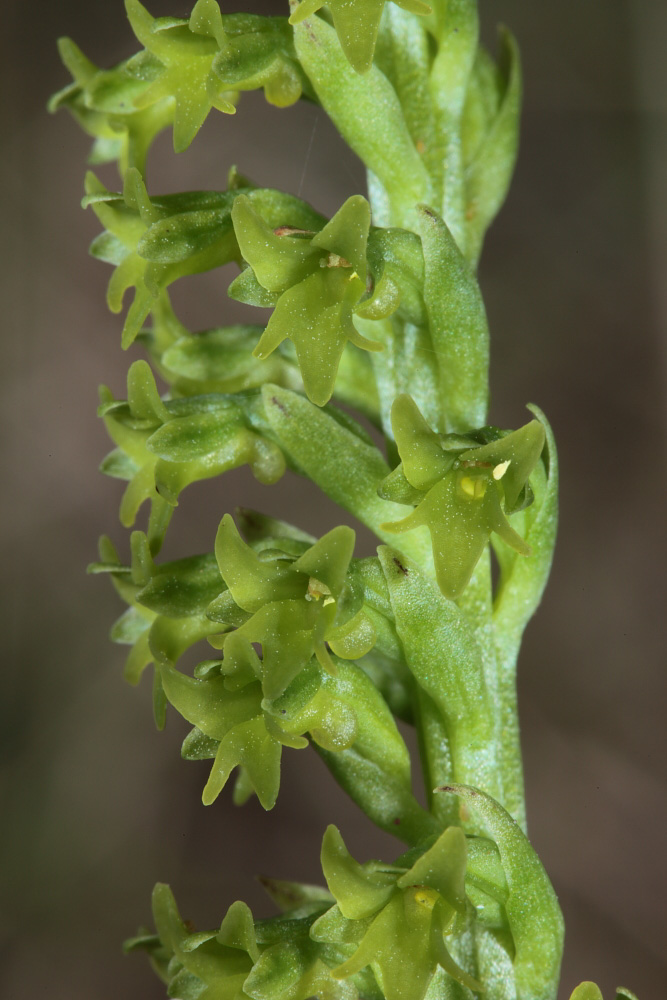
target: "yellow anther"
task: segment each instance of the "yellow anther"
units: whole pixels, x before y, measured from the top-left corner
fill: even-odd
[[[438,899],[438,893],[430,888],[421,886],[415,888],[414,895],[415,902],[429,910],[432,910]]]
[[[511,463],[511,459],[506,460],[506,461],[499,464],[494,468],[492,473],[494,480],[499,481],[504,475],[509,467]]]
[[[486,489],[486,482],[480,478],[473,478],[466,476],[460,480],[460,487],[465,494],[472,499],[480,499],[485,495]]]

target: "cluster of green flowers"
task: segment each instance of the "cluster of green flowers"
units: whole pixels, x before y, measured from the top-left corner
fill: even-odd
[[[153,896],[154,935],[145,930],[125,943],[125,951],[145,950],[172,996],[228,1000],[309,1000],[314,996],[329,1000],[423,1000],[433,996],[466,1000],[476,995],[496,997],[509,995],[508,983],[515,996],[532,1000],[553,995],[544,982],[546,964],[550,958],[557,977],[563,920],[550,882],[525,837],[499,805],[476,790],[453,785],[441,791],[459,796],[483,816],[496,837],[465,835],[460,826],[452,826],[389,863],[374,860],[361,864],[351,857],[336,826],[329,826],[322,841],[321,864],[327,887],[262,878],[262,884],[283,913],[277,917],[254,921],[250,909],[241,901],[231,905],[218,930],[197,933],[182,920],[169,886],[157,884]],[[574,990],[569,1000],[603,1000],[598,986],[585,981]],[[629,990],[618,988],[615,1000],[638,1000]]]
[[[133,530],[125,563],[106,537],[91,571],[107,573],[128,608],[112,628],[112,638],[131,647],[124,672],[132,684],[153,664],[154,718],[162,729],[169,704],[193,726],[181,749],[184,759],[213,761],[202,799],[211,804],[235,771],[235,803],[254,795],[269,810],[278,796],[282,748],[315,748],[344,789],[375,824],[401,838],[410,850],[393,864],[354,862],[333,826],[325,834],[321,863],[329,889],[267,881],[271,894],[289,912],[256,923],[245,904],[233,903],[218,931],[194,934],[181,919],[168,886],[155,887],[155,935],[143,934],[127,946],[146,949],[173,997],[235,1000],[470,998],[481,992],[490,1000],[554,1000],[564,933],[555,894],[526,836],[513,673],[522,633],[539,602],[549,570],[556,529],[557,462],[553,436],[542,412],[515,432],[487,426],[489,327],[474,269],[484,236],[506,193],[516,153],[520,76],[516,45],[505,32],[497,65],[479,44],[475,0],[293,0],[290,18],[221,13],[216,0],[197,0],[189,18],[153,18],[138,0],[124,0],[141,51],[109,71],[96,68],[68,38],[59,47],[74,80],[50,104],[68,109],[94,141],[91,164],[118,163],[123,192],[112,192],[89,172],[84,197],[104,228],[90,252],[114,268],[108,289],[109,307],[120,313],[127,291],[134,291],[123,325],[122,347],[138,343],[150,358],[130,365],[125,401],[103,387],[99,412],[115,445],[101,470],[127,483],[120,505],[120,522],[131,529],[145,501],[150,505],[145,531]],[[148,150],[161,130],[172,127],[175,151],[187,149],[212,109],[234,114],[241,92],[260,88],[277,108],[305,99],[320,105],[368,168],[370,198],[351,196],[329,220],[294,195],[260,187],[231,168],[225,190],[151,196],[144,180]],[[354,558],[355,531],[340,525],[317,540],[293,526],[247,509],[222,518],[212,553],[156,563],[178,496],[187,486],[243,465],[267,485],[289,471],[307,477],[383,542],[376,557]],[[273,309],[267,325],[234,325],[191,334],[174,314],[167,288],[177,279],[232,263],[240,268],[227,293],[247,305]],[[413,795],[410,757],[396,720],[418,728],[427,793],[425,807]],[[191,675],[178,662],[192,648],[206,651]],[[591,984],[581,984],[572,1000],[600,1000]],[[373,435],[336,403],[362,412]],[[492,588],[489,541],[500,568]],[[152,369],[169,389],[160,393]]]
[[[269,1000],[307,1000],[314,995],[333,1000],[381,999],[420,1000],[432,994],[466,998],[484,989],[475,976],[510,979],[519,997],[544,997],[544,965],[537,972],[534,967],[536,954],[544,964],[544,941],[552,934],[552,964],[559,965],[558,942],[562,920],[551,885],[523,834],[503,810],[481,793],[450,785],[442,791],[458,794],[477,804],[496,834],[497,842],[483,836],[466,836],[460,826],[452,826],[388,864],[376,860],[361,864],[351,857],[336,826],[329,826],[322,841],[321,862],[328,889],[263,879],[270,894],[286,912],[282,917],[254,922],[246,905],[234,902],[217,932],[191,933],[181,919],[168,886],[158,885],[152,898],[157,935],[141,934],[127,943],[127,950],[146,949],[173,996]],[[539,909],[542,923],[536,936],[529,917]],[[468,942],[474,937],[477,947],[474,959]]]

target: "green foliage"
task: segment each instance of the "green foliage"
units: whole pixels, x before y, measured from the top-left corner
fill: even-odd
[[[279,793],[282,750],[313,748],[365,816],[409,848],[394,862],[356,862],[333,825],[325,833],[321,859],[327,888],[267,879],[264,886],[284,914],[257,921],[242,902],[232,904],[218,930],[198,934],[182,919],[169,887],[157,885],[153,897],[154,934],[142,931],[125,948],[145,951],[172,996],[188,1000],[441,1000],[555,1000],[562,950],[562,917],[550,880],[526,837],[515,672],[521,637],[540,600],[549,571],[556,534],[558,473],[554,437],[542,412],[516,431],[488,425],[489,329],[475,270],[485,231],[505,198],[516,155],[521,82],[517,45],[503,30],[497,63],[481,45],[475,0],[292,0],[289,18],[222,12],[215,0],[197,0],[188,18],[155,17],[137,0],[125,0],[129,22],[143,49],[110,70],[97,68],[68,38],[58,44],[74,81],[51,100],[50,109],[66,108],[94,140],[91,163],[118,163],[122,194],[87,174],[84,200],[104,226],[90,252],[113,267],[107,303],[117,313],[132,289],[121,341],[147,352],[129,367],[126,401],[103,387],[99,411],[114,445],[101,470],[127,484],[120,503],[121,525],[132,528],[148,500],[144,529],[131,532],[126,562],[106,536],[90,572],[108,575],[126,609],[111,629],[111,639],[129,647],[124,676],[134,685],[152,667],[154,716],[159,729],[174,710],[192,726],[180,750],[185,760],[211,762],[202,801],[213,804],[234,772],[233,801],[240,806],[253,794],[270,810]],[[153,140],[170,126],[177,153],[189,147],[212,109],[234,114],[241,93],[256,88],[278,109],[302,99],[318,103],[368,170],[369,197],[351,196],[330,219],[292,194],[257,186],[231,167],[226,190],[149,195],[145,173]],[[355,530],[339,524],[317,539],[293,525],[248,509],[224,514],[210,552],[155,562],[183,489],[244,465],[265,485],[288,473],[305,477],[382,542],[374,556],[355,558]],[[191,333],[175,315],[167,290],[176,280],[231,264],[240,270],[227,289],[231,299],[273,311],[266,325],[245,323]],[[397,721],[416,730],[427,804],[414,795],[411,756]],[[602,1000],[596,985],[582,982],[571,1000]]]
[[[454,992],[445,995],[469,997],[484,992],[474,956],[460,945],[467,935],[505,942],[509,960],[508,977],[517,983],[517,996],[555,996],[544,983],[538,967],[530,967],[530,958],[542,957],[554,892],[527,841],[498,806],[485,798],[481,806],[490,827],[490,837],[466,836],[458,825],[436,833],[389,864],[375,859],[361,864],[350,855],[336,826],[328,826],[322,843],[321,862],[327,888],[263,879],[265,888],[284,913],[279,917],[254,921],[245,903],[232,904],[218,931],[195,933],[183,923],[169,887],[158,884],[152,897],[156,935],[143,932],[126,943],[126,950],[146,950],[169,987],[170,995],[199,996],[205,985],[209,998],[244,997],[306,1000],[314,994],[327,998],[387,998],[391,1000],[423,1000],[437,982],[449,983]],[[449,790],[477,800],[481,793],[455,785]],[[600,994],[584,992],[584,983],[572,1000],[594,1000]],[[554,933],[559,931],[556,907]]]

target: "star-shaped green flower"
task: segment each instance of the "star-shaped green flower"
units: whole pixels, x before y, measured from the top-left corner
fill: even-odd
[[[349,62],[357,72],[364,73],[371,68],[379,26],[386,0],[302,0],[294,10],[290,18],[291,24],[296,24],[315,13],[325,5],[330,9],[336,31],[342,48]],[[429,14],[432,8],[422,0],[392,0],[402,9],[421,15]]]
[[[288,337],[293,341],[306,392],[312,402],[322,406],[331,398],[342,353],[348,341],[365,350],[382,350],[382,345],[364,338],[354,326],[353,314],[367,291],[367,245],[370,226],[370,206],[362,196],[354,196],[347,200],[330,221],[318,233],[306,232],[284,226],[273,230],[255,210],[246,196],[240,194],[233,205],[232,218],[241,253],[252,269],[255,279],[268,295],[267,304],[274,301],[275,309],[254,353],[257,358],[266,358]]]
[[[180,916],[172,891],[167,885],[158,883],[153,890],[152,905],[156,935],[143,933],[124,943],[125,953],[141,950],[147,951],[168,985],[169,996],[178,997],[196,997],[200,1000],[246,1000],[243,984],[260,955],[251,910],[239,900],[231,905],[218,931],[194,932]]]
[[[221,574],[230,591],[207,612],[215,620],[237,624],[239,608],[248,619],[224,640],[225,672],[244,672],[236,662],[237,649],[246,657],[249,644],[261,643],[263,656],[259,670],[265,699],[276,700],[315,655],[323,670],[336,673],[327,646],[341,659],[356,659],[370,650],[375,643],[375,631],[361,609],[361,601],[346,582],[347,572],[354,548],[355,532],[347,526],[336,527],[296,557],[280,549],[257,552],[242,540],[230,515],[225,515],[219,527],[215,549]],[[230,607],[229,596],[236,607]]]
[[[90,172],[86,175],[84,206],[92,208],[106,230],[91,244],[91,255],[116,266],[107,289],[107,303],[113,312],[121,312],[126,292],[133,287],[134,298],[128,310],[123,327],[122,344],[124,349],[131,345],[162,292],[177,278],[208,270],[237,259],[239,253],[231,221],[231,209],[235,195],[231,192],[193,192],[149,198],[142,177],[136,169],[126,171],[123,194],[111,192]]]
[[[430,531],[437,578],[441,590],[446,597],[457,599],[465,588],[492,533],[522,555],[530,555],[530,548],[511,526],[506,517],[531,502],[528,480],[540,457],[545,443],[545,430],[539,420],[532,420],[519,430],[503,435],[491,427],[465,436],[432,432],[410,395],[400,395],[392,406],[392,426],[402,463],[381,484],[379,492],[382,497],[415,506],[415,511],[403,520],[382,525],[383,530],[400,533],[426,524]]]
[[[117,160],[121,178],[129,167],[135,167],[143,174],[148,151],[157,134],[172,124],[174,119],[174,102],[169,98],[163,98],[140,110],[134,104],[151,85],[160,72],[162,64],[148,52],[141,52],[107,71],[96,67],[69,38],[61,38],[58,43],[59,52],[62,60],[74,78],[74,82],[53,96],[49,104],[50,112],[66,107],[83,129],[96,140],[89,159],[91,163],[102,163]]]
[[[153,18],[139,0],[125,0],[127,14],[136,37],[162,64],[163,70],[153,84],[136,99],[135,107],[142,109],[164,98],[173,98],[175,102],[173,140],[176,153],[185,150],[193,140],[211,109],[215,108],[225,113],[234,113],[233,95],[228,92],[212,68],[214,60],[227,45],[219,5],[213,0],[197,0],[189,19],[165,18]]]
[[[266,666],[251,643],[261,640],[266,656],[282,651],[282,636],[254,630],[253,616],[237,605],[222,579],[215,554],[207,554],[155,565],[146,534],[135,530],[131,537],[131,566],[124,566],[108,538],[100,541],[100,561],[91,565],[89,572],[109,574],[120,597],[130,606],[112,628],[112,639],[132,646],[125,668],[126,680],[137,685],[145,669],[154,663],[154,712],[157,726],[163,729],[168,702],[194,727],[184,741],[181,754],[186,760],[213,760],[203,795],[204,804],[213,804],[234,770],[238,769],[233,801],[241,806],[254,791],[265,809],[272,809],[279,791],[282,748],[303,749],[310,744],[305,734],[325,750],[335,754],[359,742],[363,752],[369,717],[384,737],[383,760],[392,763],[392,775],[401,769],[393,746],[387,746],[386,721],[368,693],[375,690],[361,668],[340,659],[332,662],[325,648],[322,654],[333,675],[323,672],[315,655],[313,634],[298,634],[292,648],[310,658],[284,692],[274,701],[267,701]],[[327,635],[326,620],[318,622],[317,599],[326,600],[326,584],[307,575],[313,566],[336,589],[336,554],[291,527],[270,521],[265,527],[289,532],[254,541],[259,555],[267,555],[266,568],[281,557],[286,565],[306,555],[305,575],[293,572],[292,579],[309,587],[316,606],[305,625]],[[374,637],[369,626],[357,616],[335,629],[338,651],[362,654]],[[203,640],[224,651],[224,658],[198,662],[192,677],[178,668],[180,657]],[[289,623],[278,622],[290,647]],[[283,605],[295,607],[299,601],[287,600]]]
[[[408,867],[399,861],[393,866],[374,861],[361,865],[350,856],[337,829],[330,825],[324,837],[321,856],[324,875],[344,921],[348,922],[345,941],[359,943],[353,954],[333,971],[335,978],[346,979],[370,965],[386,1000],[423,1000],[437,966],[441,966],[454,980],[473,990],[481,990],[480,984],[454,961],[445,943],[445,935],[456,927],[457,914],[466,915],[465,877],[467,853],[466,838],[460,827],[450,827]],[[330,911],[313,925],[312,936],[317,940],[327,940],[332,915]]]
[[[140,506],[147,500],[151,501],[149,536],[153,551],[159,549],[173,510],[183,489],[191,483],[212,477],[247,463],[258,480],[268,484],[275,482],[283,475],[285,464],[281,450],[251,428],[248,407],[252,408],[252,398],[225,395],[195,396],[165,402],[161,399],[149,365],[144,361],[137,361],[129,368],[127,384],[128,402],[114,400],[110,392],[105,388],[99,412],[116,447],[102,463],[102,471],[111,476],[129,481],[120,506],[121,523],[127,527],[133,525]]]

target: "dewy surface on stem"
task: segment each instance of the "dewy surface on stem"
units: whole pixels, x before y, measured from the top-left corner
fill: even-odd
[[[334,825],[323,834],[321,886],[263,879],[281,915],[257,920],[243,902],[232,903],[218,929],[197,933],[182,919],[169,886],[159,883],[153,894],[154,933],[140,933],[125,948],[146,951],[172,997],[271,1000],[556,1000],[563,935],[562,917],[550,882],[526,835],[514,672],[522,634],[540,600],[551,562],[557,519],[557,457],[551,428],[538,407],[518,430],[488,424],[489,327],[475,270],[486,230],[505,198],[516,156],[522,80],[517,45],[503,30],[496,59],[481,45],[475,0],[295,0],[272,16],[222,12],[216,0],[197,0],[188,17],[154,17],[139,0],[126,0],[127,16],[141,48],[112,69],[97,68],[69,38],[59,44],[73,81],[51,99],[51,110],[66,108],[93,139],[92,164],[115,163],[121,178],[116,192],[88,173],[84,201],[102,224],[90,252],[112,267],[108,306],[124,314],[122,347],[136,343],[147,357],[130,365],[125,399],[102,387],[99,412],[114,446],[101,470],[126,484],[120,503],[120,523],[132,530],[124,558],[106,536],[90,572],[107,574],[126,609],[111,630],[114,641],[130,646],[124,674],[132,684],[152,671],[154,715],[159,729],[174,710],[192,726],[182,745],[182,758],[211,762],[202,800],[212,806],[232,777],[234,804],[255,797],[270,810],[279,796],[282,752],[312,748],[368,819],[403,842],[405,852],[390,860],[355,861]],[[209,113],[245,114],[242,93],[257,88],[276,109],[304,100],[320,106],[367,169],[368,191],[348,198],[331,219],[292,193],[259,186],[232,166],[221,189],[158,195],[147,180],[155,137],[171,128],[176,153],[191,147]],[[335,524],[320,539],[263,511],[224,511],[208,552],[166,561],[158,556],[183,490],[245,464],[267,486],[286,475],[305,477],[382,542],[373,556],[357,557],[353,527]],[[173,309],[168,289],[178,279],[236,264],[227,295],[250,308],[247,322],[190,332]],[[414,727],[427,794],[424,805],[415,794],[405,727]],[[577,988],[572,1000],[601,1000],[590,982]]]

